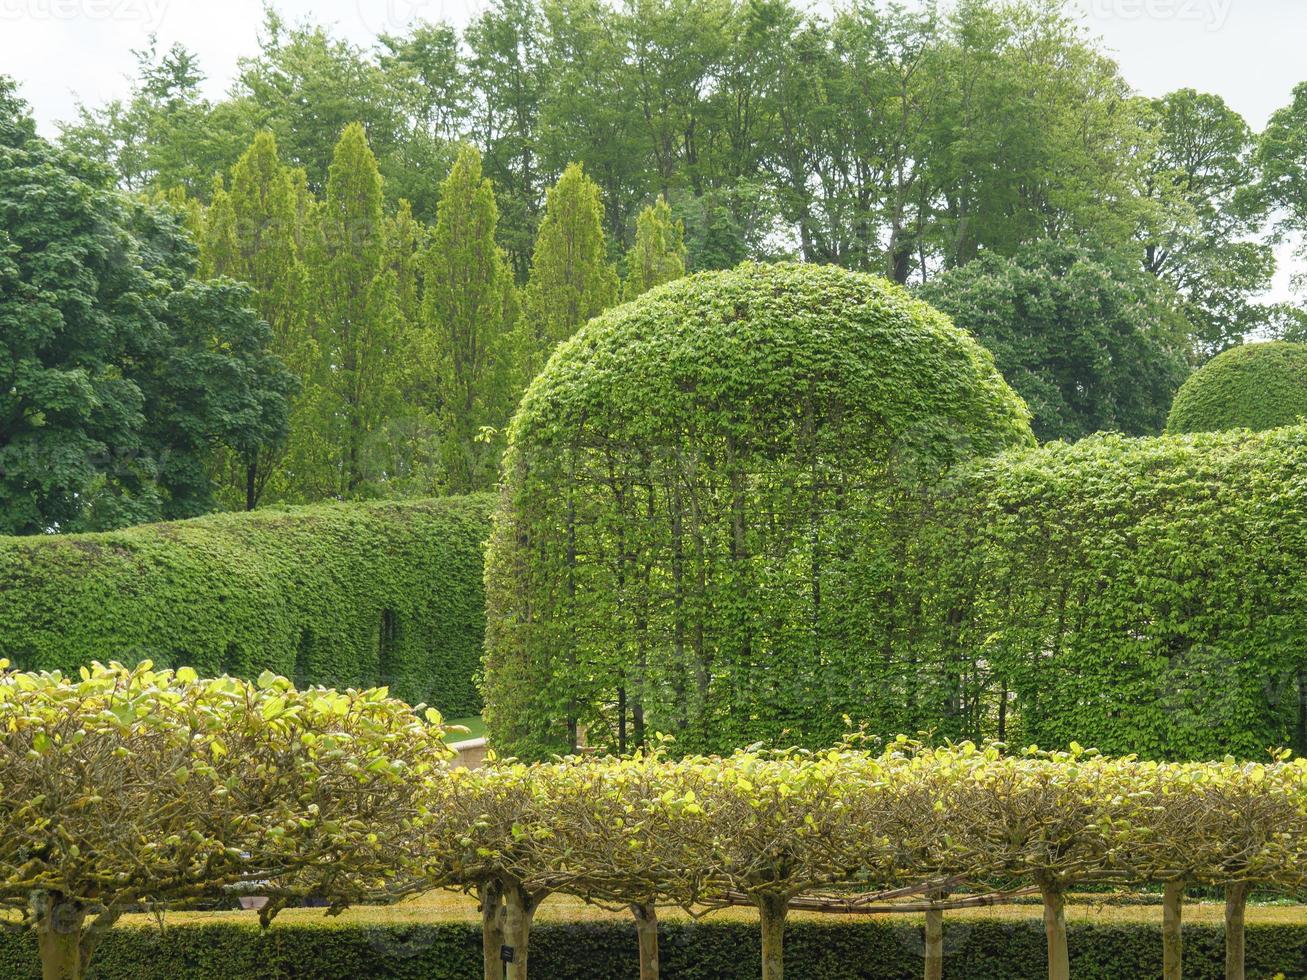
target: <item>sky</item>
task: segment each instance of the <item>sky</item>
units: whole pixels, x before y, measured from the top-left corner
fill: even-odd
[[[222,96],[235,74],[238,57],[256,53],[264,0],[0,0],[0,72],[17,78],[43,132],[56,135],[58,121],[73,118],[78,100],[94,105],[127,94],[135,67],[132,50],[144,47],[154,33],[162,50],[179,41],[199,55],[208,96]],[[1307,32],[1307,0],[1067,0],[1121,64],[1123,75],[1142,95],[1156,96],[1184,86],[1219,94],[1258,130],[1275,110],[1288,102],[1294,85],[1307,80],[1307,64],[1301,55]],[[481,0],[278,0],[276,7],[289,22],[307,18],[333,25],[339,34],[367,46],[378,33],[403,31],[413,20],[447,20],[460,27],[486,6]],[[1299,271],[1285,247],[1272,298],[1287,298],[1290,273]]]

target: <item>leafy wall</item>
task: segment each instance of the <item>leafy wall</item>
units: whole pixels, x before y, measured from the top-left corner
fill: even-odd
[[[0,654],[21,668],[74,670],[90,660],[135,662],[149,657],[158,665],[190,665],[203,675],[226,673],[254,677],[267,668],[303,683],[389,685],[396,697],[434,705],[451,717],[480,710],[474,679],[480,663],[484,618],[481,551],[489,530],[489,495],[458,498],[331,505],[225,514],[96,534],[0,539]]]

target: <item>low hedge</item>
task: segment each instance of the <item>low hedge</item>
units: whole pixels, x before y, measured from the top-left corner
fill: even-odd
[[[173,926],[161,932],[142,926],[114,929],[103,938],[87,980],[205,980],[299,978],[354,980],[361,976],[427,980],[462,980],[482,975],[481,930],[471,922],[380,925],[279,923],[261,932],[249,916],[245,922]],[[910,921],[795,921],[786,928],[786,975],[789,980],[918,980],[923,970],[921,927]],[[1039,918],[968,918],[950,922],[946,917],[944,974],[973,980],[1032,980],[1046,976],[1044,936]],[[634,925],[616,922],[540,923],[531,932],[531,975],[576,980],[634,980],[638,975]],[[671,922],[660,924],[662,974],[682,980],[709,980],[760,975],[757,926],[747,921]],[[1161,974],[1161,946],[1156,923],[1072,923],[1070,927],[1071,975],[1079,980],[1120,980]],[[1251,924],[1247,933],[1247,976],[1259,978],[1307,976],[1307,924]],[[1184,926],[1186,980],[1217,980],[1223,976],[1223,939],[1220,925],[1203,923]],[[17,980],[41,977],[32,935],[0,933],[0,975]]]
[[[483,495],[460,498],[328,505],[216,515],[95,534],[0,538],[0,655],[21,669],[73,671],[90,660],[136,662],[148,658],[160,666],[192,666],[203,675],[256,676],[267,668],[297,681],[342,686],[388,684],[397,698],[433,704],[450,716],[477,713],[481,705],[474,678],[479,666],[484,629],[483,544],[488,534],[491,497]]]

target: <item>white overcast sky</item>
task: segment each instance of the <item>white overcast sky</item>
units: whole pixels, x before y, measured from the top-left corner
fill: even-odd
[[[16,77],[44,132],[54,135],[57,121],[71,118],[78,99],[94,105],[127,92],[135,63],[130,50],[145,46],[150,33],[157,34],[161,50],[178,41],[198,53],[210,96],[219,97],[231,83],[238,57],[256,52],[263,0],[0,0],[0,72]],[[1125,78],[1143,95],[1158,95],[1185,86],[1220,94],[1258,130],[1274,110],[1288,102],[1293,86],[1307,79],[1307,61],[1302,55],[1307,37],[1307,0],[1068,0],[1119,61]],[[485,6],[482,0],[282,0],[275,6],[290,22],[308,17],[333,25],[338,33],[366,46],[380,32],[399,32],[414,19],[447,20],[461,26]],[[1282,261],[1274,296],[1286,296],[1290,262]]]

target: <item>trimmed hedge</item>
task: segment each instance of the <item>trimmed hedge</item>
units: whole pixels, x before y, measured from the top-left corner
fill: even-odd
[[[1266,747],[1290,745],[1307,752],[1307,426],[1267,431],[1135,439],[1104,435],[972,463],[937,495],[924,521],[930,572],[919,599],[933,639],[910,648],[923,669],[916,682],[930,709],[913,722],[934,724],[948,734],[973,734],[1062,747],[1077,739],[1108,753],[1177,758],[1214,758],[1225,754],[1264,759]],[[876,702],[902,693],[901,686],[876,695]]]
[[[509,430],[502,498],[487,556],[486,702],[488,726],[496,743],[512,754],[537,757],[575,744],[582,725],[591,743],[620,747],[657,729],[677,732],[682,747],[721,751],[796,729],[809,743],[827,743],[844,732],[840,717],[863,699],[827,698],[828,683],[883,655],[881,621],[912,612],[894,607],[906,558],[889,502],[957,460],[1033,443],[1026,406],[997,373],[992,356],[941,314],[883,279],[828,266],[744,264],[734,270],[699,274],[661,286],[590,321],[556,352],[525,394]]]
[[[484,629],[483,546],[489,527],[490,495],[435,500],[341,504],[223,514],[96,534],[0,538],[0,655],[22,669],[60,669],[70,673],[91,660],[118,660],[130,665],[148,657],[159,666],[192,666],[202,674],[256,677],[266,668],[304,683],[344,686],[388,684],[396,698],[432,704],[451,716],[476,713],[481,705],[474,678],[479,667]]]
[[[368,925],[282,924],[263,932],[249,923],[174,926],[161,933],[146,927],[119,927],[106,934],[88,972],[88,980],[250,980],[296,978],[339,980],[373,977],[409,980],[464,980],[482,975],[481,929],[473,924]],[[919,980],[923,967],[921,928],[906,921],[820,922],[805,920],[787,924],[785,974],[793,980]],[[1047,975],[1044,936],[1040,919],[946,919],[944,974],[974,980],[1037,980]],[[638,977],[635,926],[610,922],[590,923],[540,923],[531,930],[531,975],[572,980],[634,980]],[[747,922],[709,922],[660,923],[662,974],[682,980],[719,980],[760,975],[757,926]],[[1157,924],[1070,923],[1071,975],[1079,980],[1110,980],[1159,976],[1162,968]],[[1307,925],[1255,924],[1247,929],[1247,976],[1307,977]],[[1223,937],[1220,925],[1192,924],[1184,926],[1186,980],[1218,980],[1223,977]],[[32,935],[0,933],[0,976],[36,980],[41,976]]]
[[[1237,346],[1221,353],[1189,377],[1177,392],[1167,422],[1167,432],[1182,433],[1247,428],[1258,431],[1295,424],[1307,418],[1307,344],[1278,341]]]

